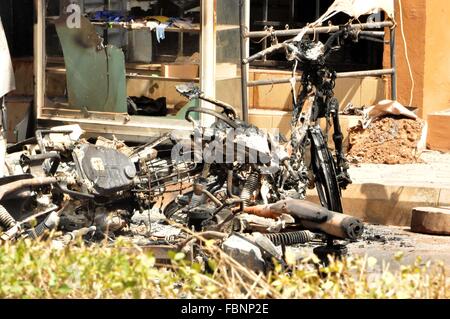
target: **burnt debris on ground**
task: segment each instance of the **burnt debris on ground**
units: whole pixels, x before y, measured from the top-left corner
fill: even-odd
[[[5,165],[7,174],[0,179],[0,223],[3,231],[0,236],[2,241],[13,241],[23,238],[45,238],[53,231],[53,245],[63,247],[80,238],[87,242],[112,241],[119,237],[124,237],[141,246],[175,250],[187,247],[194,235],[217,240],[223,250],[244,263],[251,261],[250,267],[262,270],[273,258],[282,259],[284,246],[302,244],[319,238],[356,239],[360,238],[364,225],[356,218],[332,211],[304,200],[305,189],[309,183],[306,176],[294,174],[291,166],[281,164],[273,158],[287,158],[286,146],[275,138],[252,126],[236,120],[230,123],[241,129],[233,138],[232,145],[236,146],[237,140],[245,146],[241,155],[248,158],[252,150],[263,155],[264,160],[224,163],[220,159],[225,156],[226,142],[222,122],[208,129],[196,127],[186,140],[167,135],[143,145],[131,146],[117,140],[100,137],[94,141],[83,139],[83,130],[77,125],[57,127],[47,130],[38,130],[34,138],[8,147]],[[194,161],[194,154],[188,153],[174,159],[172,153],[165,150],[192,143],[195,130],[201,130],[201,148],[202,152],[215,148],[215,159],[206,163]],[[304,163],[292,163],[300,170]],[[194,251],[200,249],[193,244],[188,248]]]

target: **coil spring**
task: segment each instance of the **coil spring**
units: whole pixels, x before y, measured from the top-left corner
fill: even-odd
[[[34,228],[27,231],[28,236],[33,239],[36,239],[42,236],[48,228],[47,228],[45,224],[45,220],[44,220]]]
[[[241,193],[241,198],[244,202],[245,207],[246,206],[250,205],[251,196],[256,190],[259,184],[259,179],[260,175],[258,172],[254,171],[248,176],[247,180],[246,180]]]
[[[16,223],[16,221],[2,205],[0,205],[0,226],[2,226],[7,230],[8,230],[13,227]]]
[[[284,245],[288,245],[303,244],[313,240],[314,236],[310,231],[294,231],[296,232],[274,233],[268,233],[263,235],[273,242],[275,246]]]

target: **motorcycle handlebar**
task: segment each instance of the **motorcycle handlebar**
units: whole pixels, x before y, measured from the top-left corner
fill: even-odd
[[[281,49],[286,47],[288,45],[285,43],[279,43],[263,50],[253,55],[248,58],[243,60],[243,63],[246,64],[250,63],[258,59],[275,52]]]
[[[295,53],[298,60],[300,60],[300,54],[295,44],[293,44],[292,39],[281,43],[275,44],[243,60],[243,64],[248,64],[269,54],[273,53],[282,49],[287,49],[290,51]],[[338,31],[333,33],[325,44],[325,51],[323,56],[327,56],[333,49],[332,45],[335,40],[342,34],[348,30],[342,29]]]

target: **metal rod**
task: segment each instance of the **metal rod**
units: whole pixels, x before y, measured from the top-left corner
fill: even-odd
[[[391,99],[396,101],[397,97],[397,78],[396,61],[396,57],[395,52],[396,46],[395,29],[391,29],[390,34],[390,59],[391,69],[394,71],[391,75]]]
[[[359,71],[349,72],[345,72],[337,73],[337,78],[348,78],[352,77],[369,76],[377,76],[393,74],[396,71],[393,69],[379,69],[379,70]]]
[[[268,35],[279,36],[295,36],[300,33],[304,29],[293,29],[289,30],[279,30],[271,32],[269,31],[259,31],[245,32],[243,36],[250,38],[262,38]],[[375,29],[388,27],[392,27],[394,24],[390,21],[383,22],[379,22],[356,24],[349,26],[350,30],[361,29],[361,30],[370,29]],[[306,34],[310,34],[329,33],[336,32],[340,30],[340,26],[326,26],[324,27],[309,28],[306,32]]]
[[[216,197],[207,190],[205,189],[203,189],[202,192],[203,193],[215,203],[218,207],[222,206],[222,202]]]
[[[184,33],[182,32],[181,31],[178,35],[178,57],[183,56],[184,54]],[[184,5],[182,5],[179,10],[179,17],[183,18],[184,16]]]
[[[290,13],[289,22],[291,23],[295,21],[295,0],[291,0],[290,3]]]
[[[0,192],[0,201],[7,195],[15,191],[17,191],[23,188],[28,187],[32,187],[48,185],[52,184],[57,183],[57,179],[54,177],[38,177],[40,178],[35,178],[16,181],[5,185],[2,185]]]
[[[348,78],[355,77],[374,76],[389,75],[394,73],[394,69],[381,69],[379,70],[361,71],[337,73],[337,78]],[[262,86],[267,85],[272,85],[290,83],[291,78],[284,78],[282,79],[272,79],[266,80],[252,81],[248,82],[248,87]],[[299,81],[301,80],[301,76],[297,76],[295,80]]]
[[[263,9],[263,22],[267,22],[268,18],[268,0],[264,0]]]
[[[107,28],[103,30],[103,36],[104,44],[107,45],[108,45],[109,41],[109,29]],[[104,10],[107,11],[111,10],[111,2],[108,0],[104,0],[103,5],[104,3]]]
[[[362,31],[358,34],[361,35],[376,37],[380,37],[384,38],[385,34],[385,32],[383,31]]]
[[[281,84],[290,83],[291,78],[285,78],[281,79],[270,79],[266,80],[250,81],[247,83],[248,87],[263,86],[268,85],[272,85]],[[299,76],[295,78],[297,79],[295,80],[299,81],[301,80],[301,76]]]
[[[35,99],[34,104],[36,118],[40,118],[42,110],[45,105],[45,69],[46,63],[45,40],[46,42],[45,34],[45,18],[46,12],[44,2],[39,0],[34,0],[35,17],[34,26],[34,70],[35,74],[34,95]]]
[[[373,42],[381,43],[385,44],[386,43],[385,40],[384,40],[380,38],[367,36],[361,35],[359,38],[359,39]]]
[[[268,18],[268,0],[264,0],[263,11],[263,20],[266,25]],[[264,51],[267,47],[267,38],[264,38],[262,47]],[[265,57],[264,55],[263,60],[266,61],[267,59],[266,55]]]
[[[248,65],[243,62],[248,55],[247,44],[248,41],[245,36],[247,27],[246,24],[247,4],[247,0],[240,0],[240,13],[239,17],[240,27],[240,37],[241,65],[241,71],[242,103],[243,121],[247,123],[249,118],[248,113],[248,89],[247,85],[248,79]]]
[[[316,19],[317,21],[320,17],[320,0],[316,0],[316,4],[315,8],[317,10],[315,11]]]
[[[201,41],[200,54],[201,58],[200,73],[200,86],[202,91],[207,95],[215,98],[216,94],[216,22],[217,24],[216,15],[216,1],[212,0],[201,1]],[[200,123],[202,127],[210,127],[215,121],[214,117],[205,114],[201,114],[200,119]],[[204,101],[200,101],[200,106],[204,108],[214,109],[214,106]]]

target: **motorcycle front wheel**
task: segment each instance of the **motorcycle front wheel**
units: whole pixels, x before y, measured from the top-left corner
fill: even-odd
[[[312,168],[315,178],[315,183],[320,201],[321,205],[335,212],[343,213],[341,198],[341,193],[336,174],[336,163],[325,141],[322,131],[319,126],[309,128],[308,133],[311,143],[311,162]]]

